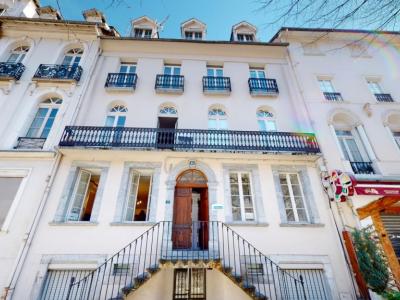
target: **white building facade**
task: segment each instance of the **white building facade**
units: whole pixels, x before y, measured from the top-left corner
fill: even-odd
[[[104,16],[96,10],[85,11],[86,22],[63,21],[53,8],[36,8],[39,13],[35,18],[1,16],[3,35],[0,46],[5,75],[2,81],[0,138],[1,144],[0,186],[5,195],[2,206],[0,241],[1,287],[6,299],[355,299],[354,288],[329,203],[320,180],[321,152],[313,132],[313,126],[288,53],[289,43],[259,43],[256,28],[245,21],[234,25],[230,41],[206,41],[206,24],[194,19],[182,23],[182,39],[159,39],[158,24],[146,16],[133,20],[131,37],[122,37],[105,23]],[[11,73],[20,67],[20,74]]]

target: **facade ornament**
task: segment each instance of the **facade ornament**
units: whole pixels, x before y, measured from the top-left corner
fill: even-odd
[[[369,117],[373,116],[372,115],[372,109],[370,103],[367,103],[363,105],[363,110],[367,115]]]

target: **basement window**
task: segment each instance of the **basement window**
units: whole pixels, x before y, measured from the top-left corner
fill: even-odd
[[[173,300],[185,300],[189,299],[204,300],[206,299],[206,274],[205,269],[199,268],[190,268],[186,269],[175,269],[174,276],[174,283]]]

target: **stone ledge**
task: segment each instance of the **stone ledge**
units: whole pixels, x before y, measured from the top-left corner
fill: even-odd
[[[247,226],[260,227],[265,227],[269,226],[269,223],[265,222],[226,222],[225,224],[232,227],[237,226],[244,226],[249,227]]]
[[[280,223],[279,226],[282,227],[324,227],[325,225],[326,224],[318,223]]]
[[[156,222],[138,221],[134,221],[136,222],[112,222],[111,221],[110,226],[153,226],[157,224]]]
[[[96,222],[86,222],[82,221],[78,222],[58,222],[54,221],[47,223],[51,226],[96,226],[100,223]]]

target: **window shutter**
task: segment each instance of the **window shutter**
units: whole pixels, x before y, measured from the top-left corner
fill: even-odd
[[[77,181],[75,185],[74,191],[72,199],[72,205],[70,211],[68,215],[68,221],[79,221],[81,213],[83,203],[86,196],[89,184],[91,178],[91,174],[90,172],[85,170],[81,170]]]
[[[127,202],[125,212],[125,221],[133,221],[134,219],[134,214],[137,195],[138,187],[139,185],[140,173],[136,171],[132,171],[131,173],[129,185],[129,189],[127,198]]]

